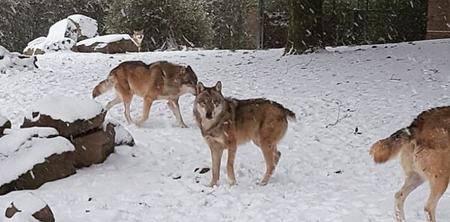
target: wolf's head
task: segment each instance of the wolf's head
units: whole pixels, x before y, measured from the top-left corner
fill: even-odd
[[[181,89],[187,93],[196,94],[196,88],[198,80],[196,75],[192,68],[189,66],[186,67],[182,67],[180,73],[181,71],[180,76],[182,83],[181,87],[184,89]]]
[[[134,30],[136,31],[133,31],[133,35],[132,36],[135,41],[139,44],[141,44],[144,37],[144,31],[143,29],[139,31]]]
[[[226,105],[226,101],[221,92],[222,85],[219,80],[214,87],[205,87],[200,81],[197,85],[197,93],[195,101],[194,108],[202,119],[207,119],[211,120],[218,116],[224,110]]]

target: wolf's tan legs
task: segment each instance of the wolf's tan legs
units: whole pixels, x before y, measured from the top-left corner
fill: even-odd
[[[234,170],[234,164],[235,156],[237,149],[237,145],[235,144],[230,146],[228,148],[227,169],[227,174],[229,181],[230,185],[234,185],[236,182]]]
[[[274,171],[275,167],[275,158],[274,153],[276,152],[275,150],[275,146],[267,144],[262,143],[261,145],[261,149],[263,153],[266,163],[266,172],[264,175],[264,177],[260,183],[261,186],[266,186],[271,176]]]
[[[107,104],[105,108],[107,109],[105,110],[109,110],[114,106],[118,104],[122,101],[120,97],[117,95],[116,96],[116,97]]]
[[[438,177],[436,176],[437,177],[432,177],[430,180],[430,194],[427,202],[424,209],[426,216],[428,222],[436,222],[435,212],[438,201],[446,190],[449,182],[449,178]]]
[[[169,100],[167,104],[175,116],[178,123],[182,128],[187,128],[187,126],[184,122],[182,118],[182,116],[180,110],[178,100],[179,102],[179,98],[177,96],[177,98]]]
[[[124,110],[125,117],[128,123],[128,124],[132,124],[133,122],[131,118],[130,112],[130,108],[131,102],[133,96],[131,95],[126,95],[128,96],[123,96],[123,100],[125,111]]]
[[[404,208],[404,202],[408,195],[414,190],[422,184],[423,184],[424,180],[418,173],[411,171],[406,174],[406,175],[404,184],[400,190],[395,194],[395,212],[396,218],[398,222],[403,222],[405,221]]]
[[[207,141],[211,151],[212,163],[212,178],[210,183],[209,186],[213,187],[211,186],[217,185],[217,181],[219,180],[220,174],[220,170],[221,160],[223,152],[223,147],[222,149],[221,145],[214,141]]]
[[[143,98],[144,102],[143,107],[143,111],[141,119],[135,124],[139,126],[141,125],[148,119],[150,111],[151,106],[154,100],[153,98],[149,97],[145,97]]]

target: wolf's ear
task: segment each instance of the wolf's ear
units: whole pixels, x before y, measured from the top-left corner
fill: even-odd
[[[189,64],[186,68],[186,69],[188,72],[192,72],[193,73],[194,72],[190,65]]]
[[[222,86],[221,81],[218,81],[214,87],[215,90],[219,92],[221,92]]]
[[[205,87],[202,82],[199,82],[196,87],[196,89],[197,95],[204,91],[205,91]]]

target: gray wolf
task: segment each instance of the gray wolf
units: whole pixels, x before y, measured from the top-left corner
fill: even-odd
[[[439,107],[420,113],[408,127],[400,129],[389,137],[375,143],[371,148],[371,153],[376,163],[384,163],[395,157],[401,152],[401,162],[405,175],[405,179],[403,187],[395,194],[395,213],[397,221],[405,221],[404,208],[404,201],[410,193],[426,181],[430,183],[430,192],[428,200],[424,208],[425,214],[428,222],[436,222],[435,212],[437,204],[440,198],[446,190],[449,183],[450,173],[450,107]]]
[[[275,169],[281,155],[277,148],[277,144],[285,135],[288,125],[287,119],[291,120],[295,120],[295,113],[275,102],[264,99],[255,99],[241,100],[230,98],[224,98],[221,91],[222,86],[220,81],[213,87],[205,87],[202,83],[198,83],[197,88],[197,93],[194,105],[194,114],[198,125],[201,130],[202,136],[210,148],[212,159],[212,179],[209,186],[217,185],[219,175],[221,159],[224,149],[228,149],[227,170],[227,175],[231,185],[235,184],[234,163],[237,146],[244,143],[251,141],[261,148],[263,154],[266,162],[266,172],[259,185],[266,185]]]
[[[134,30],[133,33],[132,38],[136,43],[138,47],[138,51],[139,53],[141,51],[141,47],[144,36],[144,31],[143,29],[139,31]]]
[[[184,128],[187,127],[182,118],[179,107],[179,97],[184,94],[188,93],[195,94],[196,90],[197,79],[196,75],[190,66],[185,67],[164,61],[155,62],[148,65],[140,61],[128,61],[120,64],[110,72],[109,76],[95,87],[92,94],[94,98],[100,95],[114,87],[116,91],[116,97],[106,105],[106,109],[108,110],[118,103],[123,102],[125,107],[125,115],[126,119],[129,124],[133,122],[130,115],[130,106],[133,96],[137,95],[143,98],[144,105],[142,118],[137,122],[137,126],[143,124],[148,118],[152,103],[156,100],[167,99],[169,108],[171,109],[175,116],[179,125]]]

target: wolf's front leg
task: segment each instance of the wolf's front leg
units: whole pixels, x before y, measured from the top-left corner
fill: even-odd
[[[184,122],[181,114],[178,101],[179,101],[179,98],[175,98],[168,101],[168,105],[171,110],[175,116],[178,123],[182,128],[187,128],[187,126]]]
[[[220,145],[215,142],[211,142],[209,143],[210,147],[212,160],[212,178],[210,183],[209,186],[212,187],[215,185],[217,185],[217,183],[218,179],[219,181],[221,160],[223,152],[223,148],[219,146]]]
[[[230,185],[235,185],[236,183],[235,175],[234,170],[234,164],[235,156],[237,149],[236,143],[228,147],[228,151],[227,168],[227,174],[229,181]]]

